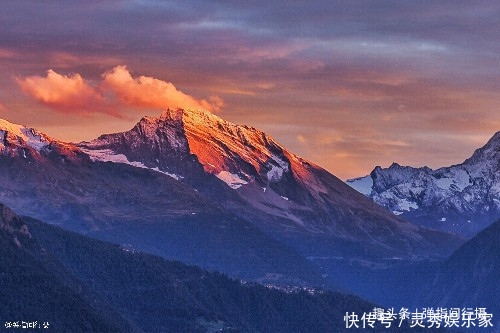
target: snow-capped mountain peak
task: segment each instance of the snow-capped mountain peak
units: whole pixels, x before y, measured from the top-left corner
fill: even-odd
[[[284,148],[264,133],[254,128],[231,123],[205,110],[199,109],[166,109],[158,118],[152,117],[144,117],[131,131],[127,132],[102,136],[91,142],[85,142],[80,145],[95,158],[103,160],[103,153],[99,156],[91,152],[106,150],[110,151],[108,161],[116,160],[116,155],[124,155],[130,163],[141,163],[150,168],[157,168],[165,172],[176,173],[184,177],[189,176],[181,169],[176,171],[170,157],[181,155],[185,158],[194,155],[205,172],[215,175],[233,189],[237,189],[250,182],[257,181],[265,184],[281,180],[290,169],[289,155]],[[144,158],[146,149],[151,152],[148,158]],[[149,158],[154,154],[156,158]]]
[[[430,232],[397,218],[355,191],[324,169],[291,153],[270,136],[256,128],[232,123],[204,110],[194,109],[167,109],[158,117],[144,117],[129,131],[101,136],[92,142],[81,142],[78,146],[95,160],[123,163],[173,175],[180,181],[190,186],[201,194],[219,202],[238,216],[249,220],[270,233],[277,233],[283,238],[294,237],[302,233],[342,238],[346,241],[364,238],[367,246],[391,248],[403,238],[420,249],[427,242]],[[321,246],[336,247],[335,242]]]
[[[49,158],[53,158],[64,161],[84,159],[88,159],[87,155],[83,153],[73,144],[64,142],[53,138],[33,128],[29,128],[22,125],[15,124],[0,118],[0,156],[16,157],[30,161],[41,161]]]
[[[57,199],[46,198],[53,205],[75,200],[80,203],[90,200],[99,207],[99,200],[117,201],[129,207],[120,194],[138,185],[143,197],[134,197],[140,202],[154,202],[158,199],[168,197],[171,191],[203,201],[214,218],[226,210],[229,217],[248,221],[265,233],[309,253],[351,254],[354,249],[361,251],[374,250],[379,255],[408,255],[434,253],[436,248],[445,248],[462,240],[455,237],[418,227],[396,217],[355,191],[324,169],[291,153],[264,132],[248,126],[234,124],[203,110],[165,110],[159,117],[143,117],[131,130],[119,133],[102,135],[91,142],[83,142],[75,146],[39,135],[49,143],[39,151],[29,146],[19,134],[30,136],[22,127],[4,126],[9,150],[16,141],[20,152],[28,152],[27,159],[18,154],[0,156],[0,166],[10,170],[28,170],[33,182],[19,189],[24,191],[39,183],[51,193],[57,193]],[[198,214],[180,200],[175,206],[154,206],[153,214],[182,216]],[[75,210],[70,204],[67,208],[70,219],[82,217],[81,222],[93,221],[90,228],[98,228],[100,221],[93,219],[83,207]],[[4,200],[15,203],[14,197],[5,193],[18,193],[20,182],[12,183],[6,180],[10,192],[4,191]],[[439,236],[451,242],[442,244],[434,241]],[[157,181],[160,185],[152,193],[147,192]],[[46,195],[33,196],[43,202]],[[150,182],[142,187],[138,179]],[[92,188],[98,186],[102,192],[93,192]],[[169,175],[177,180],[172,180],[157,173]],[[64,179],[72,179],[67,188]],[[103,215],[115,213],[106,209]],[[60,179],[55,187],[52,179]],[[115,188],[115,182],[122,184]],[[27,175],[19,174],[18,179]],[[107,182],[108,177],[115,180]]]
[[[498,173],[500,166],[500,131],[498,131],[484,146],[476,150],[470,158],[466,160],[463,164],[464,166],[473,178],[487,176],[492,173]]]
[[[25,127],[24,126],[12,123],[3,119],[0,119],[0,131],[13,133],[11,134],[18,136],[24,136],[23,129],[25,129]]]
[[[459,232],[469,235],[482,229],[500,216],[500,132],[497,132],[488,142],[485,146],[476,150],[472,156],[461,164],[454,165],[433,170],[427,167],[419,168],[404,166],[394,163],[388,168],[376,167],[369,176],[347,180],[346,183],[360,192],[370,197],[377,203],[391,210],[394,214],[401,215],[415,223],[449,231]]]
[[[370,175],[372,179],[377,181],[373,181],[373,190],[376,192],[381,192],[396,185],[400,184],[410,179],[416,175],[422,172],[428,172],[432,170],[427,167],[417,168],[406,166],[402,166],[397,163],[393,162],[388,169],[383,169],[379,166],[375,167]]]
[[[39,152],[39,151],[48,146],[51,140],[48,136],[32,128],[28,128],[24,126],[12,123],[3,119],[0,119],[0,150],[5,154],[14,154],[18,153],[25,154],[26,152],[22,151],[22,147],[34,149]]]

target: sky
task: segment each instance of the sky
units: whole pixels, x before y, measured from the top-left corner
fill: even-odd
[[[158,115],[166,107],[202,107],[232,122],[256,127],[268,133],[291,151],[316,163],[343,179],[365,175],[378,165],[386,167],[395,161],[403,165],[438,167],[461,163],[500,129],[500,1],[402,1],[292,1],[189,1],[118,0],[102,1],[17,1],[2,0],[0,6],[0,118],[39,129],[53,137],[73,142],[92,139],[101,134],[129,130],[141,117]]]

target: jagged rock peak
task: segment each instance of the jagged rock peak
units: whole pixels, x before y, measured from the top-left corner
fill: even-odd
[[[181,119],[182,117],[186,117],[204,119],[209,119],[215,121],[219,121],[224,122],[226,121],[207,110],[202,109],[180,108],[168,108],[162,112],[159,119],[163,121],[171,119]]]
[[[26,155],[26,149],[39,151],[47,147],[54,139],[35,129],[26,127],[22,125],[15,124],[3,119],[0,119],[0,151],[5,155],[16,155],[20,154],[24,156]]]
[[[182,122],[183,126],[192,126],[196,127],[205,126],[213,127],[216,126],[219,130],[223,130],[233,132],[236,134],[241,134],[241,132],[246,131],[256,133],[270,139],[268,135],[261,131],[253,127],[235,124],[220,117],[207,110],[203,109],[179,108],[174,109],[172,108],[168,108],[161,113],[160,117],[154,118],[146,117],[142,119],[164,122]]]
[[[496,142],[497,144],[500,143],[500,131],[497,131],[493,136],[488,142],[486,145]]]
[[[360,192],[370,197],[377,203],[391,210],[396,214],[400,214],[414,222],[448,231],[460,232],[466,235],[472,234],[483,228],[500,215],[500,132],[496,132],[484,146],[478,149],[463,163],[433,170],[427,167],[416,168],[399,165],[395,162],[388,168],[376,167],[369,176],[348,180],[348,184]]]

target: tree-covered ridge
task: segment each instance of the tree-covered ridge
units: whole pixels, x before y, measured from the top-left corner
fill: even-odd
[[[143,253],[139,253],[112,244],[78,235],[30,218],[22,218],[32,237],[26,237],[19,246],[12,240],[11,235],[4,231],[0,234],[0,262],[1,294],[0,320],[30,320],[49,321],[54,331],[138,332],[206,332],[218,330],[236,332],[337,332],[346,330],[343,317],[347,311],[360,313],[372,311],[374,305],[357,297],[330,292],[309,293],[305,291],[285,292],[253,283],[244,283],[224,275]]]

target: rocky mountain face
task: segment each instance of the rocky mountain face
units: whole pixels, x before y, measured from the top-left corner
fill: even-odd
[[[296,284],[323,285],[323,279],[312,264],[293,250],[265,234],[250,223],[225,209],[215,201],[203,196],[190,186],[160,172],[125,164],[94,161],[79,148],[44,136],[43,146],[38,149],[32,147],[29,140],[18,133],[34,133],[36,131],[12,124],[0,128],[4,149],[0,157],[0,200],[24,215],[46,220],[70,230],[133,248],[207,268],[250,280]],[[19,132],[10,131],[13,128],[20,128]]]
[[[426,167],[420,168],[405,167],[395,163],[388,168],[376,167],[369,176],[348,180],[347,184],[369,197],[378,204],[410,221],[420,225],[442,230],[460,233],[467,236],[472,235],[483,229],[500,217],[500,132],[497,132],[484,147],[476,150],[472,156],[463,163],[434,170]]]
[[[166,110],[159,118],[145,117],[130,131],[102,136],[96,140],[75,145],[53,139],[34,130],[4,122],[0,130],[3,140],[3,152],[0,156],[0,202],[4,202],[22,214],[44,220],[70,230],[125,246],[218,271],[249,280],[300,285],[322,285],[327,283],[315,263],[305,258],[337,256],[369,258],[445,256],[464,242],[462,238],[411,224],[390,213],[318,166],[291,153],[267,135],[253,128],[231,124],[205,110]]]
[[[442,235],[443,242],[435,242],[440,235],[431,230],[419,228],[389,213],[347,186],[343,182],[320,167],[290,152],[268,135],[254,128],[232,124],[207,111],[178,109],[164,111],[160,117],[144,117],[132,130],[121,133],[103,135],[94,141],[82,143],[78,146],[95,161],[108,161],[128,164],[163,173],[192,187],[206,197],[213,199],[239,217],[246,219],[265,232],[291,245],[305,255],[360,255],[399,256],[435,253],[437,248],[445,249],[457,245],[460,241],[448,235]]]

